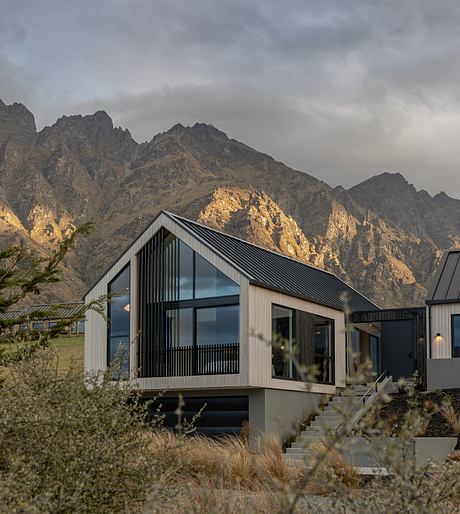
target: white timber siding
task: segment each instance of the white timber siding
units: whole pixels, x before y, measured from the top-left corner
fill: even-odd
[[[272,305],[276,304],[329,318],[334,320],[335,334],[335,386],[344,387],[346,379],[345,362],[346,349],[345,344],[345,323],[344,312],[256,286],[249,285],[249,385],[258,387],[289,390],[294,391],[305,391],[306,387],[304,383],[295,381],[272,378],[272,349],[270,345],[272,337]],[[334,394],[336,388],[332,385],[318,384],[308,384],[309,392],[316,393]]]
[[[145,390],[167,390],[240,387],[248,384],[248,369],[249,356],[247,335],[248,331],[248,280],[224,259],[217,254],[213,252],[196,237],[191,235],[178,224],[166,215],[161,214],[155,221],[132,245],[116,262],[112,267],[97,283],[85,297],[86,304],[106,294],[109,282],[129,263],[131,267],[130,294],[131,315],[130,330],[131,345],[130,349],[131,365],[131,378],[136,379],[133,386]],[[138,297],[137,292],[137,254],[162,226],[175,235],[240,286],[240,373],[233,375],[212,375],[200,376],[136,378],[137,370]],[[87,315],[84,358],[85,371],[104,371],[107,367],[107,324],[105,319],[97,313],[90,311]]]
[[[438,359],[452,358],[452,315],[456,314],[460,314],[460,302],[456,303],[430,305],[431,315],[431,358]],[[442,341],[437,340],[436,336],[438,332],[442,337]]]

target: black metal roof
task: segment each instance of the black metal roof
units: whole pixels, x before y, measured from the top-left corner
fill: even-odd
[[[0,319],[3,321],[8,321],[13,320],[18,318],[22,315],[22,311],[15,310],[13,311],[5,311],[4,313],[0,313]]]
[[[27,316],[31,319],[37,317],[41,319],[69,319],[82,313],[84,309],[84,303],[76,303],[46,304],[39,304],[27,306],[22,312],[22,315]]]
[[[460,303],[460,249],[455,250],[450,250],[445,252],[442,258],[431,290],[427,298],[426,304],[451,303]]]
[[[184,228],[202,241],[245,275],[252,284],[324,305],[343,310],[344,306],[340,296],[346,291],[349,295],[349,306],[353,311],[372,310],[379,309],[375,304],[333,274],[302,262],[208,227],[171,213],[166,213]]]

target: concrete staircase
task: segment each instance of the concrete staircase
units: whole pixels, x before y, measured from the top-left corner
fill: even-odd
[[[285,456],[288,461],[306,463],[314,457],[315,451],[315,444],[319,443],[326,437],[333,434],[347,422],[347,430],[356,425],[373,404],[381,397],[382,393],[391,391],[393,385],[391,377],[385,377],[382,381],[364,385],[352,385],[334,395],[322,411],[318,412],[314,419],[300,434],[286,451]]]

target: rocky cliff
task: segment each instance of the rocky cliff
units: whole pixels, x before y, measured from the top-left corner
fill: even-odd
[[[373,177],[349,190],[333,188],[306,173],[295,170],[227,136],[212,126],[198,123],[191,127],[177,125],[142,144],[135,142],[128,131],[114,127],[109,115],[101,111],[89,116],[62,117],[52,126],[37,132],[32,114],[21,104],[6,105],[0,101],[0,243],[3,247],[18,241],[46,254],[77,225],[88,220],[97,221],[96,230],[64,262],[65,283],[45,293],[46,300],[77,300],[89,283],[115,259],[123,248],[138,235],[161,209],[169,210],[334,272],[382,306],[422,303],[443,248],[460,245],[460,202],[442,193],[433,197],[424,191],[418,191],[400,175],[386,173]]]

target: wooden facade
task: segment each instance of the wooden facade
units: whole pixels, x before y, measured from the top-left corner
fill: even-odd
[[[439,359],[452,358],[452,315],[460,315],[460,302],[456,303],[443,303],[428,306],[429,327],[431,343],[430,352],[430,357],[434,359]]]
[[[341,387],[345,385],[345,337],[344,312],[250,284],[246,276],[224,257],[201,242],[199,237],[193,236],[168,216],[162,213],[147,229],[125,252],[102,278],[95,285],[86,296],[87,302],[107,294],[108,284],[129,263],[131,276],[130,284],[130,361],[131,365],[130,374],[136,387],[145,391],[172,390],[223,390],[257,388],[267,388],[290,391],[305,391],[305,383],[272,377],[272,352],[270,344],[272,336],[271,306],[274,303],[334,320],[334,338],[335,344],[334,357],[335,385],[321,384],[311,384],[309,390],[313,393],[333,394],[337,385]],[[181,376],[148,376],[148,372],[139,372],[141,362],[146,353],[145,340],[142,344],[142,332],[150,329],[139,303],[145,293],[138,290],[140,268],[145,257],[145,250],[162,228],[172,233],[238,285],[240,289],[239,302],[239,373]],[[85,337],[85,370],[90,371],[105,370],[107,361],[107,324],[102,316],[90,311],[87,316],[87,329]]]

